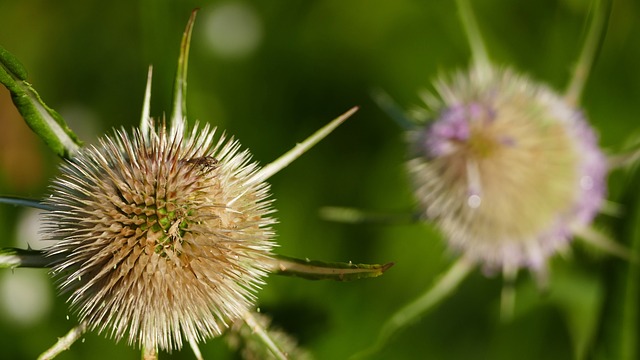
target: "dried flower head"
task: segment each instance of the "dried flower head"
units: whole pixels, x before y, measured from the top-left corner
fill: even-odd
[[[51,196],[45,202],[55,209],[46,215],[45,237],[56,242],[47,252],[54,258],[53,271],[61,276],[60,289],[70,294],[71,305],[90,328],[108,332],[117,340],[127,335],[129,343],[141,345],[145,348],[170,350],[182,347],[182,337],[198,341],[220,334],[230,321],[237,319],[252,305],[255,291],[261,283],[268,267],[264,260],[271,255],[273,232],[270,225],[274,223],[266,182],[248,182],[257,170],[247,150],[241,151],[236,140],[215,139],[214,130],[197,126],[185,137],[182,133],[170,134],[162,127],[147,138],[137,129],[131,134],[121,131],[102,139],[99,145],[80,150],[74,158],[60,166],[61,174],[53,183]]]
[[[605,194],[606,161],[597,144],[597,137],[585,120],[581,111],[568,105],[564,99],[545,86],[507,70],[473,68],[469,72],[459,74],[451,81],[439,81],[436,87],[439,96],[431,99],[431,108],[436,115],[435,120],[411,134],[413,159],[409,161],[408,167],[423,215],[437,222],[445,234],[450,245],[469,258],[490,268],[522,268],[542,269],[546,259],[566,246],[576,230],[589,224],[602,204]]]

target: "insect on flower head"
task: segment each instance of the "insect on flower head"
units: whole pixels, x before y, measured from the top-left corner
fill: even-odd
[[[61,175],[54,181],[48,202],[54,210],[46,215],[46,236],[55,242],[48,252],[57,260],[52,270],[61,276],[60,289],[69,293],[71,304],[90,328],[109,332],[117,340],[128,334],[129,343],[167,350],[181,347],[182,337],[198,340],[218,335],[225,329],[228,321],[240,317],[253,303],[255,292],[269,268],[265,261],[274,246],[269,189],[265,182],[252,183],[248,181],[258,169],[235,140],[215,139],[214,130],[206,126],[196,126],[188,135],[168,133],[163,127],[151,132],[148,141],[138,129],[130,134],[122,130],[102,139],[99,145],[81,150],[73,159],[60,167]]]
[[[274,271],[274,218],[267,179],[285,167],[327,135],[358,109],[353,109],[332,121],[294,148],[263,168],[254,163],[248,150],[242,150],[239,142],[221,135],[208,125],[196,125],[188,132],[185,121],[184,101],[188,47],[195,14],[194,10],[183,39],[170,127],[163,121],[157,126],[149,115],[151,71],[149,77],[141,126],[129,132],[122,129],[102,138],[97,145],[75,150],[70,158],[60,166],[60,174],[52,183],[50,196],[44,201],[45,215],[43,236],[53,244],[45,250],[52,261],[52,272],[57,276],[61,292],[68,293],[71,306],[80,319],[80,325],[47,352],[53,356],[68,346],[87,329],[108,334],[117,340],[127,337],[129,344],[141,347],[149,357],[154,357],[158,349],[168,351],[181,348],[185,339],[198,354],[197,343],[219,335],[235,321],[251,319],[249,312],[255,304],[256,293],[268,273]],[[384,270],[389,266],[374,268],[372,277]]]

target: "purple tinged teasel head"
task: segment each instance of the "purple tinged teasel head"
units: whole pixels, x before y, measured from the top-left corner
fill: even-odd
[[[432,110],[435,120],[410,133],[412,159],[407,164],[422,215],[437,222],[451,247],[487,269],[509,269],[527,268],[542,272],[549,257],[565,248],[577,230],[589,225],[601,206],[605,196],[607,167],[605,157],[598,147],[596,135],[580,110],[569,106],[563,98],[545,86],[508,70],[472,68],[469,72],[459,74],[450,81],[437,82],[437,103]]]

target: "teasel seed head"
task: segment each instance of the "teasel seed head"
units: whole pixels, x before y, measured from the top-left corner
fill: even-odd
[[[437,95],[428,100],[435,119],[410,134],[412,158],[407,165],[423,216],[436,221],[443,231],[451,247],[488,269],[516,269],[525,267],[541,271],[549,257],[565,248],[577,230],[590,224],[603,202],[605,196],[607,167],[604,155],[598,147],[596,135],[580,110],[572,107],[552,90],[525,77],[503,69],[473,67],[468,73],[461,73],[452,79],[437,82]]]
[[[81,149],[75,157],[61,165],[60,174],[54,181],[46,204],[54,209],[45,215],[44,236],[53,242],[47,253],[53,260],[52,271],[58,278],[61,291],[68,294],[72,308],[89,329],[108,334],[117,340],[126,337],[129,343],[146,349],[179,350],[185,340],[198,342],[222,333],[230,323],[240,318],[254,303],[255,295],[269,269],[268,260],[274,247],[272,225],[275,221],[267,183],[260,181],[250,181],[259,169],[246,150],[242,151],[238,142],[215,136],[215,129],[196,125],[189,134],[184,131],[168,132],[163,125],[156,130],[148,128],[145,133],[137,129],[130,133],[120,130],[100,140],[98,145]]]

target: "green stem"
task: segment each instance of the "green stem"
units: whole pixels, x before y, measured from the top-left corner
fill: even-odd
[[[44,252],[39,250],[10,248],[0,248],[0,268],[9,268],[11,269],[19,267],[32,268],[47,268],[52,263],[52,259],[45,256]]]
[[[38,357],[38,360],[49,360],[54,358],[58,355],[64,351],[68,350],[72,344],[76,341],[87,331],[87,325],[84,321],[77,326],[72,329],[63,337],[58,339],[55,345],[53,346]]]
[[[475,18],[469,2],[466,0],[455,0],[459,11],[460,18],[466,33],[472,53],[472,57],[474,65],[479,71],[481,74],[485,74],[491,70],[490,61]]]
[[[188,60],[191,38],[196,15],[199,9],[194,9],[191,14],[184,32],[181,43],[180,53],[178,61],[178,65],[174,87],[173,112],[171,119],[171,134],[183,133],[186,119],[186,102],[187,80]]]
[[[252,329],[253,333],[257,335],[261,342],[267,346],[277,360],[287,360],[287,356],[285,353],[269,335],[267,331],[263,328],[251,313],[248,310],[243,317],[246,324]]]
[[[578,104],[590,72],[596,58],[602,46],[606,33],[606,28],[611,10],[611,0],[594,0],[593,13],[583,48],[573,71],[573,75],[565,94],[565,100],[569,105],[574,106]]]
[[[638,341],[640,334],[640,329],[637,321],[639,312],[638,307],[640,296],[640,270],[637,264],[630,263],[627,268],[626,278],[624,280],[624,289],[622,298],[620,304],[622,308],[621,327],[621,331],[619,341],[619,352],[624,359],[637,359],[640,352],[638,348]],[[636,218],[634,230],[632,234],[631,243],[633,250],[636,255],[640,249],[640,230],[638,226],[640,218],[636,209]]]
[[[518,267],[505,265],[503,268],[503,287],[501,293],[501,303],[500,310],[501,320],[505,322],[511,321],[513,317],[515,306],[515,282],[517,275]]]
[[[409,118],[401,108],[390,95],[381,89],[373,89],[371,92],[371,96],[375,103],[404,130],[411,130],[416,128],[416,123]]]
[[[638,306],[640,299],[640,269],[637,263],[631,263],[616,261],[611,261],[605,282],[606,305],[600,319],[601,323],[597,344],[598,348],[598,358],[609,359],[638,359],[640,352],[638,341],[640,337],[640,312]],[[623,217],[615,221],[612,225],[616,238],[623,239],[632,254],[640,254],[640,197],[637,190],[640,183],[640,173],[636,172],[627,185],[625,191],[621,193],[619,198],[622,202],[625,209]]]
[[[638,163],[640,159],[640,143],[635,142],[631,149],[619,154],[614,155],[610,155],[607,159],[608,169],[613,170],[618,169],[626,167],[631,167]]]
[[[352,108],[317,131],[312,135],[303,141],[271,163],[265,166],[246,182],[247,186],[251,184],[255,184],[266,180],[287,166],[324,138],[353,114],[358,110],[358,106]]]
[[[59,156],[65,158],[70,158],[79,150],[81,143],[59,114],[44,103],[40,96],[27,80],[27,72],[15,57],[0,46],[0,82],[8,89],[11,94],[13,102],[29,127]]]
[[[276,255],[270,259],[271,271],[277,275],[282,275],[299,277],[311,280],[326,280],[349,281],[380,276],[391,267],[394,263],[388,263],[383,265],[373,264],[362,264],[331,262],[325,262],[307,259],[303,260],[280,255]]]
[[[382,349],[391,338],[395,334],[415,321],[425,314],[452,293],[475,267],[475,264],[468,259],[461,257],[453,265],[437,282],[422,295],[399,310],[384,324],[379,334],[377,342],[373,347],[355,355],[356,358],[367,357],[376,353]]]
[[[320,209],[319,212],[322,219],[335,222],[352,224],[371,223],[396,224],[413,224],[417,222],[419,217],[416,215],[409,213],[386,213],[368,212],[353,208],[328,206]]]
[[[590,227],[581,228],[575,230],[575,234],[589,244],[610,255],[613,255],[632,262],[637,262],[637,256],[628,248],[624,245],[617,242],[607,235],[590,226]]]
[[[50,206],[44,204],[37,200],[23,198],[8,196],[0,196],[0,203],[13,205],[18,206],[23,206],[35,208],[47,211],[51,211],[55,209]]]

